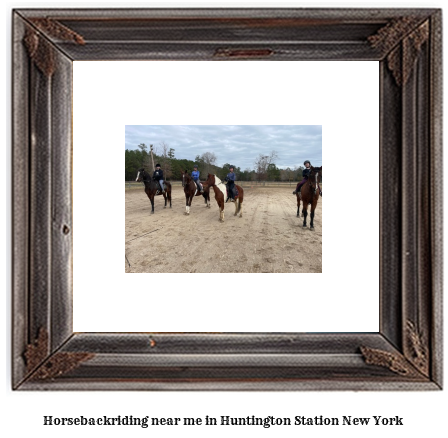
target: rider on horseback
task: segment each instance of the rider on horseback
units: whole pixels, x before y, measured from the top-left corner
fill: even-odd
[[[203,188],[201,183],[200,182],[199,177],[200,173],[198,170],[198,166],[196,165],[194,166],[194,170],[191,174],[192,177],[197,186],[200,191],[200,193],[203,193]]]
[[[161,191],[162,189],[161,193],[165,193],[165,190],[163,184],[164,180],[163,179],[163,171],[161,168],[160,164],[156,164],[156,170],[155,170],[153,175],[153,179],[157,181],[160,185]]]
[[[229,170],[230,171],[227,175],[225,179],[227,182],[228,195],[226,201],[225,200],[226,204],[228,202],[230,197],[232,202],[235,202],[234,195],[235,178],[236,179],[234,172],[234,167],[230,165]]]
[[[296,189],[293,193],[295,196],[298,192],[301,199],[301,188],[303,185],[308,179],[309,175],[311,171],[310,166],[311,168],[311,164],[309,160],[306,160],[304,163],[305,168],[302,173],[302,175],[303,179],[297,185]],[[319,188],[320,196],[322,196],[322,191],[318,185]]]

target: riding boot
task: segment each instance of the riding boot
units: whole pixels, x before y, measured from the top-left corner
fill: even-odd
[[[225,202],[227,203],[229,201],[230,197],[227,197],[226,201]]]
[[[293,191],[293,193],[291,194],[296,195],[297,193],[297,191]]]

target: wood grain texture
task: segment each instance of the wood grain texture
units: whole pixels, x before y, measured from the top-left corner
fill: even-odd
[[[442,387],[442,207],[440,193],[442,186],[442,122],[441,11],[433,9],[252,9],[137,10],[25,9],[14,11],[13,158],[13,259],[13,388],[28,390],[435,390]],[[116,60],[206,60],[218,62],[258,59],[266,61],[299,60],[379,60],[380,100],[380,162],[379,201],[380,233],[380,333],[341,334],[267,333],[72,333],[72,135],[72,61],[77,60]],[[36,359],[30,369],[25,363],[26,357]],[[44,347],[39,337],[48,334]],[[46,50],[38,55],[39,46]]]
[[[380,197],[379,205],[380,227],[380,301],[380,331],[398,348],[402,348],[402,333],[401,326],[403,297],[402,292],[402,255],[401,251],[403,239],[402,228],[402,201],[401,182],[403,177],[402,154],[402,115],[401,90],[387,66],[385,61],[381,61],[379,70],[380,82],[380,161],[379,189]],[[386,208],[381,208],[383,200],[388,200]]]
[[[443,244],[443,201],[440,195],[443,191],[443,131],[442,102],[443,90],[442,67],[443,60],[442,53],[442,11],[440,10],[431,15],[429,57],[430,57],[429,72],[430,77],[429,102],[430,170],[434,177],[430,179],[430,194],[429,198],[430,214],[430,228],[431,256],[430,260],[431,272],[431,297],[429,301],[431,306],[431,330],[428,334],[430,344],[431,358],[430,365],[432,378],[442,386],[443,380]]]
[[[72,252],[73,245],[72,238],[72,133],[72,89],[66,85],[73,82],[72,62],[58,51],[55,56],[57,68],[52,77],[52,83],[51,106],[52,110],[51,121],[52,136],[51,185],[51,202],[52,206],[51,229],[51,250],[52,254],[51,277],[51,317],[50,338],[53,351],[65,342],[72,333],[72,322],[73,318],[72,303],[72,294],[67,294],[67,290],[72,290],[72,271],[73,267]]]
[[[22,355],[29,341],[28,335],[30,310],[28,305],[29,251],[29,180],[22,175],[29,175],[30,171],[29,160],[29,108],[28,104],[30,100],[29,91],[29,69],[28,56],[22,43],[22,39],[25,32],[25,22],[15,14],[14,18],[13,47],[13,71],[12,98],[13,102],[12,121],[13,125],[12,140],[12,198],[13,202],[12,209],[12,300],[14,323],[12,331],[13,335],[12,343],[13,347],[12,372],[13,386],[17,385],[26,376],[26,367]]]

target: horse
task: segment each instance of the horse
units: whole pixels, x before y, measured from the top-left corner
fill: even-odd
[[[216,200],[220,211],[220,216],[219,221],[224,223],[224,204],[227,197],[227,191],[226,186],[217,176],[209,173],[206,182],[209,188],[212,187],[214,191]],[[234,217],[239,213],[239,217],[242,217],[242,205],[244,196],[244,192],[241,186],[235,185],[238,191],[238,194],[235,198],[235,210]]]
[[[163,195],[165,202],[164,208],[168,207],[167,206],[167,200],[170,204],[170,208],[172,208],[171,197],[171,183],[164,181],[165,187],[165,193],[162,193],[160,189],[160,185],[156,182],[144,168],[140,168],[137,175],[136,180],[138,182],[143,182],[145,192],[150,200],[152,208],[151,214],[154,214],[154,196]]]
[[[304,218],[303,224],[303,228],[307,228],[307,215],[308,213],[307,209],[309,204],[311,204],[310,223],[310,230],[314,232],[314,213],[319,197],[319,189],[318,184],[320,179],[322,175],[322,167],[316,167],[310,166],[310,173],[306,182],[302,186],[299,193],[297,193],[297,217],[299,217],[300,209],[300,202],[303,201],[303,206],[302,215]]]
[[[183,214],[189,215],[190,211],[191,203],[194,196],[203,195],[206,207],[210,208],[210,204],[209,189],[208,185],[206,183],[202,183],[204,193],[201,193],[196,184],[187,171],[182,172],[182,186],[184,187],[184,191],[186,200],[186,212]]]

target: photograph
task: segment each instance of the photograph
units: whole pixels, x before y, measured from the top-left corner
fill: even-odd
[[[130,273],[140,272],[169,273],[322,273],[322,125],[185,125],[126,125],[125,130],[125,205],[126,217],[125,240],[125,272]]]

